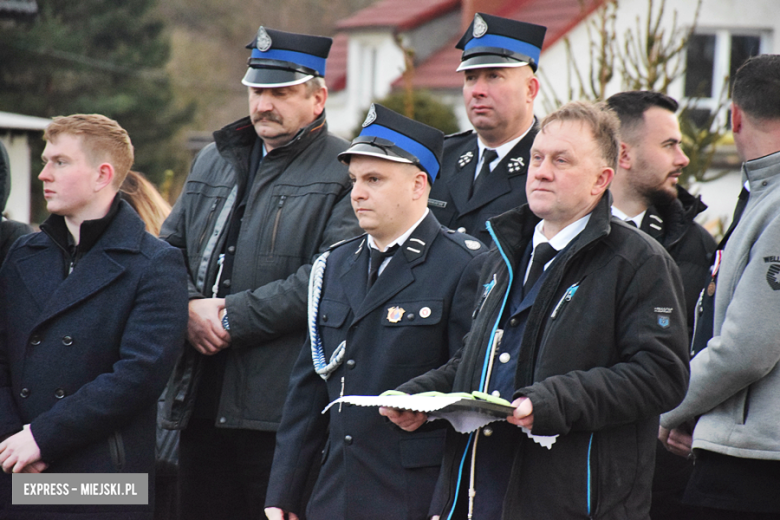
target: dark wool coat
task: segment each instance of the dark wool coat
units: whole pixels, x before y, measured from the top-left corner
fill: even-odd
[[[534,127],[521,139],[490,173],[490,182],[481,185],[469,200],[469,194],[479,157],[477,133],[471,131],[450,135],[445,138],[443,153],[443,161],[440,176],[432,188],[429,199],[429,207],[442,225],[471,235],[488,245],[492,240],[485,226],[488,219],[527,203],[525,187],[531,146],[538,131],[538,126],[535,122]]]
[[[29,423],[49,472],[120,472],[149,473],[153,483],[156,403],[184,341],[188,316],[186,272],[180,251],[146,233],[143,222],[126,202],[122,201],[116,215],[92,248],[80,260],[71,274],[66,277],[64,255],[59,246],[43,232],[26,236],[14,245],[0,273],[0,438],[16,432]]]
[[[655,240],[610,216],[610,196],[606,193],[594,210],[585,229],[549,266],[527,320],[515,369],[514,397],[527,396],[533,404],[535,435],[560,435],[550,451],[519,433],[502,515],[505,520],[537,520],[579,518],[610,519],[647,519],[659,414],[676,406],[686,393],[688,373],[687,335],[680,277],[674,262]],[[486,372],[488,345],[492,345],[514,276],[539,219],[532,214],[527,205],[490,220],[490,227],[497,246],[490,251],[480,278],[486,288],[461,357],[457,356],[446,365],[398,388],[409,393],[424,391],[469,391],[481,389]],[[430,513],[450,511],[461,474],[468,474],[468,464],[461,465],[473,436],[449,434],[439,490]]]
[[[460,347],[470,322],[478,274],[485,247],[467,236],[444,229],[430,213],[393,257],[367,294],[368,248],[365,237],[352,240],[334,249],[327,263],[318,320],[326,361],[341,342],[346,341],[344,361],[325,382],[314,371],[310,343],[306,341],[293,371],[282,423],[277,435],[277,446],[266,504],[300,514],[307,504],[299,504],[309,467],[325,443],[320,472],[306,515],[309,520],[423,520],[428,509],[444,451],[444,424],[433,424],[415,433],[405,432],[378,414],[377,408],[333,406],[325,416],[320,413],[328,403],[342,395],[377,395],[446,362]]]

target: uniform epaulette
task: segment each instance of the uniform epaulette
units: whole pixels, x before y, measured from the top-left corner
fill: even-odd
[[[443,228],[443,235],[460,246],[474,256],[487,251],[488,249],[481,241],[469,235],[447,228]]]
[[[449,134],[444,137],[445,140],[455,138],[467,136],[471,135],[473,132],[473,130],[465,130],[465,131]]]
[[[332,251],[338,247],[342,246],[343,245],[366,237],[367,233],[362,233],[364,234],[359,235],[346,239],[340,241],[333,244],[328,247],[327,251]]]

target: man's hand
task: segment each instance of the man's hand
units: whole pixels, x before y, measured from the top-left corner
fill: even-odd
[[[385,416],[402,429],[409,432],[415,431],[427,421],[427,414],[408,410],[403,410],[386,407],[379,407],[379,414]]]
[[[299,517],[295,513],[287,512],[279,508],[273,507],[269,507],[264,510],[267,518],[270,520],[299,520]]]
[[[194,299],[189,301],[189,315],[187,336],[190,343],[199,353],[206,355],[213,355],[230,345],[230,333],[223,328],[221,321],[221,314],[225,307],[225,300],[221,298],[208,298],[206,299]]]
[[[512,404],[515,408],[513,415],[506,418],[508,422],[517,426],[521,426],[527,428],[529,431],[532,430],[534,418],[533,417],[533,406],[530,400],[526,397],[521,397],[512,402]]]
[[[26,472],[37,472],[42,466],[45,470],[45,463],[38,464],[41,457],[40,450],[32,434],[29,424],[23,426],[23,430],[9,437],[0,444],[0,463],[4,472],[9,473],[21,473],[28,469]]]
[[[658,438],[664,445],[668,451],[681,457],[690,458],[692,455],[692,435],[681,429],[677,428],[670,430],[663,427],[659,426]]]

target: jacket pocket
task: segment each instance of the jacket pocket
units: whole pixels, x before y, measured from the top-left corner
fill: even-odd
[[[350,312],[350,308],[348,304],[332,300],[325,299],[321,300],[318,315],[318,324],[325,327],[340,328],[344,323]]]
[[[124,445],[121,433],[117,430],[110,435],[108,441],[111,460],[117,472],[122,472],[124,468],[126,459],[125,454]]]

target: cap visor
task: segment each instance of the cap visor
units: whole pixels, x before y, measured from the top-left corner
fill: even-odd
[[[490,68],[505,67],[514,68],[529,65],[529,63],[525,61],[521,61],[508,57],[488,54],[484,54],[468,58],[462,62],[456,70],[456,72],[467,70],[482,68]]]
[[[365,143],[358,143],[351,146],[351,147],[338,155],[338,159],[343,162],[348,163],[351,155],[359,155],[375,157],[395,162],[409,164],[414,164],[414,162],[408,159],[399,156],[389,151],[382,150],[381,148]]]
[[[297,85],[307,82],[315,76],[308,75],[293,71],[276,68],[263,68],[249,67],[241,83],[249,87],[266,88],[274,88]]]

